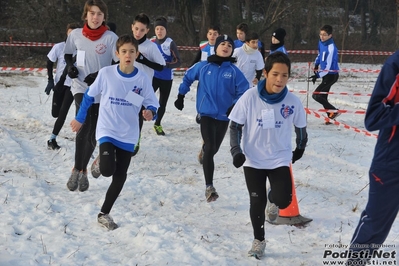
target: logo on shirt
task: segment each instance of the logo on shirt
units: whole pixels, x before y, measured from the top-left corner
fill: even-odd
[[[140,88],[136,86],[134,86],[132,90],[132,92],[133,92],[137,94],[141,95],[141,93],[143,89],[144,88]]]
[[[222,77],[223,75],[223,78],[230,79],[232,78],[232,73],[230,72],[227,72],[223,73]]]
[[[290,106],[283,104],[282,105],[282,109],[281,107],[280,112],[283,118],[285,119],[289,117],[290,115],[294,113],[294,106]]]
[[[106,52],[107,48],[108,47],[104,44],[98,44],[97,46],[96,44],[95,50],[97,54],[104,54]]]

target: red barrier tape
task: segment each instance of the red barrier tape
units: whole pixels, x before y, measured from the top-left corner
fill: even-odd
[[[365,96],[370,97],[371,95],[371,93],[358,93],[340,92],[319,92],[313,91],[315,92],[309,92],[305,90],[290,90],[290,92],[293,92],[301,94],[327,94],[331,95],[331,94],[347,96]]]
[[[317,110],[313,109],[309,109],[308,107],[308,110],[315,112],[322,112],[326,113],[324,112],[340,113],[344,113],[361,114],[365,114],[366,111],[364,110],[357,110],[357,111],[341,109],[337,110],[331,109],[319,109]]]
[[[30,42],[15,41],[12,41],[10,42],[0,42],[0,46],[17,46],[22,47],[20,46],[31,47],[52,47],[55,43]],[[378,56],[384,55],[388,56],[392,54],[393,54],[393,52],[385,51],[369,51],[347,50],[342,50],[337,52],[339,53],[337,54],[348,55],[363,55],[367,56],[374,55],[380,55]],[[318,54],[318,50],[288,50],[289,55],[290,54]],[[185,46],[177,46],[179,50],[191,50],[195,51],[199,49],[199,47]],[[265,52],[269,53],[269,50],[265,50]]]
[[[371,133],[366,130],[360,129],[346,124],[335,120],[332,120],[326,117],[322,116],[316,112],[310,109],[306,108],[304,108],[307,114],[311,114],[315,116],[316,118],[320,118],[324,119],[325,122],[329,122],[333,124],[338,126],[342,126],[346,129],[351,130],[355,132],[364,134],[364,135],[378,138],[378,135],[376,134]]]

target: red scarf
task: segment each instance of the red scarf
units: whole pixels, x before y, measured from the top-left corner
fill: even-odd
[[[100,39],[104,32],[108,30],[108,27],[103,24],[99,28],[95,29],[90,29],[87,24],[85,24],[82,31],[83,36],[84,36],[89,39],[93,41]]]

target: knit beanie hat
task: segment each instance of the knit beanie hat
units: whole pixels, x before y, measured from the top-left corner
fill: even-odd
[[[286,32],[283,28],[279,28],[275,30],[272,35],[274,37],[281,42],[284,42],[284,37],[286,36]]]
[[[166,18],[162,17],[160,17],[156,19],[154,23],[154,27],[161,26],[163,26],[167,31],[167,22]]]
[[[217,48],[219,44],[226,41],[230,43],[232,46],[233,50],[233,52],[235,47],[234,42],[228,35],[224,34],[225,35],[222,35],[218,37],[217,38],[215,42],[214,48],[215,54],[217,49]]]

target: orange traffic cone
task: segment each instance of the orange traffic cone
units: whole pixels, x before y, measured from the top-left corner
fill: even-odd
[[[279,215],[276,220],[272,222],[268,221],[269,222],[273,224],[283,224],[299,226],[300,227],[312,221],[312,219],[304,217],[300,215],[299,210],[296,194],[294,179],[293,173],[292,170],[292,165],[290,165],[290,171],[292,183],[292,202],[287,208],[279,210]]]

